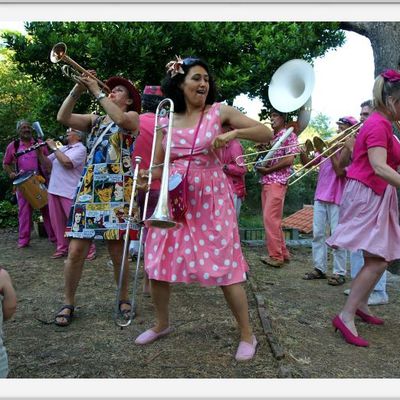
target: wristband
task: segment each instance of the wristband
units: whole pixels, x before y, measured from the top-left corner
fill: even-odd
[[[100,100],[108,96],[103,92],[101,91],[98,96],[96,96],[97,103],[98,102],[100,102]]]

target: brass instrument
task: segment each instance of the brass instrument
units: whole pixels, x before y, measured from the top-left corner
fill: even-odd
[[[147,200],[152,180],[152,171],[155,166],[154,163],[154,158],[157,140],[157,138],[161,139],[158,134],[163,127],[159,122],[159,117],[164,117],[168,113],[169,117],[169,121],[167,129],[167,133],[165,155],[163,163],[163,168],[159,198],[153,214],[142,222],[148,227],[167,228],[172,228],[176,226],[176,222],[171,219],[169,208],[169,195],[168,191],[169,175],[169,168],[170,152],[172,140],[172,133],[174,109],[174,104],[172,100],[168,98],[164,98],[158,105],[155,116],[155,124],[153,141],[153,145],[150,162],[146,198],[144,207],[147,211]],[[143,213],[145,219],[147,214]]]
[[[272,76],[268,91],[269,100],[273,108],[283,113],[291,112],[302,109],[304,112],[301,119],[298,123],[298,130],[295,134],[299,135],[308,124],[311,112],[311,94],[314,88],[315,82],[315,75],[312,66],[304,60],[295,59],[286,62],[278,68]],[[236,161],[239,166],[255,164],[261,164],[269,160],[275,159],[271,156],[279,149],[285,148],[281,145],[294,129],[290,126],[284,135],[269,150],[261,152],[247,154],[246,156],[257,154],[267,153],[263,159],[255,162],[240,164]],[[311,153],[315,149],[311,149],[312,142],[305,142],[306,147],[305,151]]]
[[[293,155],[298,155],[302,151],[276,157],[272,157],[273,153],[277,150],[296,147],[299,148],[303,148],[303,152],[305,152],[308,157],[314,157],[315,150],[312,141],[308,138],[304,143],[294,144],[286,146],[278,146],[275,150],[272,148],[258,152],[254,152],[242,155],[236,157],[235,161],[238,166],[246,166],[256,164],[260,165],[269,161],[282,158]],[[247,157],[251,157],[259,155],[266,153],[272,156],[268,157],[264,157],[263,159],[254,161],[244,162]],[[238,161],[242,159],[242,162]]]
[[[136,315],[136,305],[135,301],[136,289],[137,271],[136,271],[133,290],[131,302],[131,309],[127,320],[122,320],[120,310],[120,294],[121,292],[124,274],[126,258],[128,253],[129,243],[129,233],[134,221],[134,217],[132,216],[134,207],[134,199],[136,192],[137,183],[139,168],[140,163],[142,158],[138,156],[135,159],[135,166],[133,176],[132,189],[130,201],[128,214],[125,218],[126,222],[126,228],[124,240],[124,244],[121,264],[120,268],[118,284],[116,296],[116,302],[114,314],[114,323],[122,328],[128,326]],[[138,261],[140,258],[138,255]],[[138,265],[137,268],[138,271]]]
[[[73,80],[74,82],[78,83],[77,78],[79,77],[78,72],[81,74],[84,74],[95,80],[101,88],[105,93],[109,94],[111,91],[107,85],[77,63],[68,56],[66,55],[67,47],[65,43],[60,42],[54,45],[50,53],[50,59],[52,63],[57,63],[62,61],[69,65],[62,66],[62,73],[66,76]]]
[[[363,122],[359,122],[336,135],[330,141],[326,142],[318,137],[313,137],[313,144],[315,149],[319,154],[317,158],[324,156],[322,160],[307,171],[288,184],[288,187],[292,185],[312,171],[319,167],[320,165],[328,160],[337,153],[343,149],[345,141],[350,137],[357,134]],[[299,169],[289,176],[288,181],[292,178],[296,176],[302,171],[309,166],[315,162],[316,158],[315,158],[313,158]]]

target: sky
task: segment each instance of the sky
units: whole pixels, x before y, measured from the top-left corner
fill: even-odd
[[[325,56],[314,60],[315,86],[311,95],[312,99],[312,108],[311,119],[320,113],[329,117],[331,126],[336,130],[336,121],[341,117],[350,115],[359,118],[360,106],[362,102],[371,98],[374,79],[374,63],[372,49],[369,40],[365,37],[355,33],[346,31],[346,43],[341,47],[333,50],[329,50]],[[262,102],[256,100],[252,101],[245,96],[235,99],[234,105],[243,107],[251,117],[255,118]]]
[[[315,85],[312,95],[312,108],[311,119],[320,113],[329,117],[331,127],[336,130],[336,121],[341,117],[350,115],[359,118],[360,105],[363,101],[371,98],[374,79],[374,65],[372,49],[369,40],[365,37],[352,32],[345,31],[346,41],[342,47],[328,51],[326,55],[314,60]],[[235,99],[234,106],[242,106],[250,117],[256,118],[262,103],[258,100],[250,100],[243,95]],[[0,22],[0,29],[13,29],[23,31],[23,22]]]

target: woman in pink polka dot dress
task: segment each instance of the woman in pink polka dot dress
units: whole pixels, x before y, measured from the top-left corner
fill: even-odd
[[[220,286],[229,305],[238,323],[241,336],[241,340],[236,355],[236,360],[248,360],[254,356],[257,342],[249,323],[247,299],[245,291],[241,283],[246,281],[247,264],[242,254],[236,216],[231,188],[216,153],[232,139],[246,139],[261,142],[268,142],[272,137],[272,133],[267,127],[251,119],[232,107],[215,102],[216,93],[215,86],[207,65],[201,59],[189,58],[182,60],[177,56],[177,60],[167,64],[168,69],[167,76],[163,83],[163,91],[167,97],[173,100],[175,108],[174,124],[172,136],[170,175],[178,172],[185,174],[192,149],[193,153],[188,171],[188,191],[187,196],[188,208],[184,220],[172,229],[149,228],[145,249],[145,268],[151,282],[151,291],[156,313],[156,325],[142,334],[136,339],[135,344],[147,344],[171,332],[168,307],[170,292],[170,283],[189,283],[196,282],[203,286]],[[156,149],[155,164],[161,163],[164,158],[166,136]],[[223,135],[221,126],[226,124],[236,128]],[[153,170],[153,177],[161,176],[161,171]]]

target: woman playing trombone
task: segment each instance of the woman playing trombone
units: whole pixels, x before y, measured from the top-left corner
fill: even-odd
[[[129,203],[123,200],[118,203],[104,200],[95,194],[117,184],[122,184],[125,192],[131,191],[132,179],[132,170],[124,168],[123,162],[125,158],[130,158],[133,143],[139,127],[140,95],[132,83],[127,79],[120,77],[111,77],[105,82],[111,93],[107,95],[100,89],[98,82],[91,76],[85,74],[77,78],[77,83],[64,101],[59,110],[57,117],[58,121],[75,129],[90,132],[87,141],[89,155],[75,197],[70,214],[70,220],[66,230],[66,236],[71,238],[69,246],[68,257],[64,268],[65,285],[64,289],[65,301],[55,318],[55,323],[60,326],[68,326],[72,320],[75,303],[75,294],[81,276],[85,258],[88,252],[92,239],[106,239],[109,253],[113,262],[115,279],[118,280],[124,246],[123,237],[126,224],[121,222],[113,210],[125,208]],[[102,116],[91,114],[76,114],[72,112],[77,100],[87,89],[94,96],[106,114]],[[120,294],[120,303],[119,308],[121,313],[128,315],[131,308],[128,298],[128,268],[127,261],[124,270],[124,278]],[[72,223],[78,210],[82,215],[78,230],[72,228]],[[95,227],[85,225],[88,219],[98,221]]]
[[[193,154],[188,172],[187,211],[180,226],[169,230],[150,228],[147,235],[145,250],[145,267],[151,281],[151,293],[155,309],[155,325],[136,338],[135,343],[141,346],[150,343],[171,332],[169,313],[170,283],[199,283],[203,286],[220,286],[239,326],[240,334],[240,342],[236,355],[236,360],[248,360],[254,357],[257,342],[249,323],[247,298],[242,283],[246,281],[248,266],[242,254],[232,192],[219,160],[213,150],[224,146],[232,139],[247,139],[259,142],[268,142],[272,137],[272,133],[267,127],[251,119],[232,107],[216,102],[216,91],[214,81],[207,64],[198,58],[188,58],[178,59],[167,64],[168,71],[162,86],[164,94],[174,102],[175,112],[172,134],[173,142],[170,155],[172,162],[170,174],[186,171],[189,156],[193,147]],[[163,161],[165,152],[160,143],[156,149],[155,165]],[[235,128],[231,131],[223,134],[221,125],[229,125]]]

